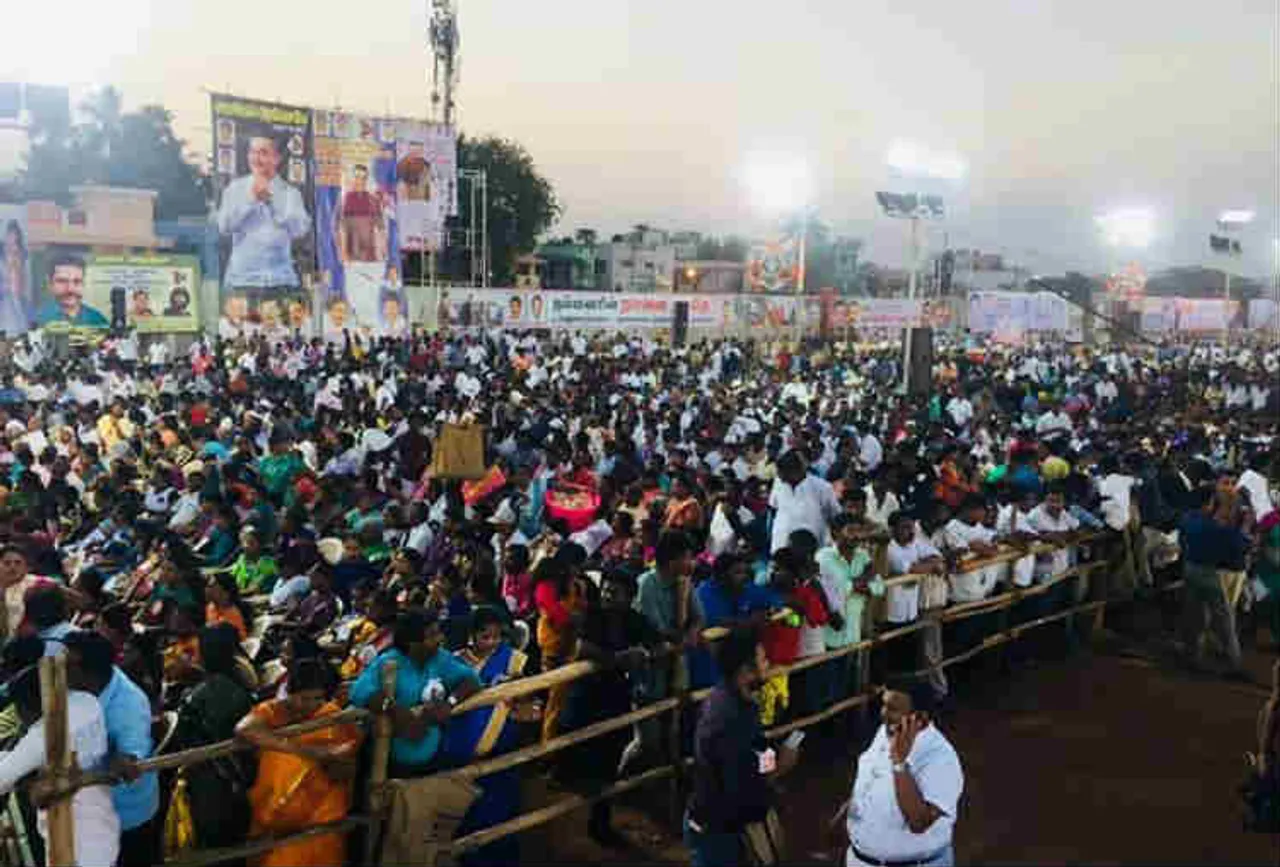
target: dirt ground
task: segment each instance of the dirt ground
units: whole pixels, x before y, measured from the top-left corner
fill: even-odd
[[[1280,838],[1242,833],[1235,787],[1243,777],[1243,753],[1254,747],[1257,715],[1265,697],[1264,688],[1193,675],[1155,661],[1151,655],[1113,646],[1081,651],[1070,657],[1006,673],[995,658],[978,661],[967,671],[956,671],[957,706],[940,723],[961,757],[967,781],[955,835],[959,863],[1199,863],[1280,865]],[[632,844],[626,852],[603,851],[585,836],[585,810],[523,835],[522,861],[570,863],[689,863],[687,854],[666,822],[671,789],[660,783],[616,808],[614,824]],[[785,784],[780,804],[792,859],[809,862],[831,861],[836,847],[824,826],[850,789],[855,756],[872,732],[854,722],[854,731],[811,736],[803,765]],[[1259,684],[1267,684],[1272,652],[1253,651],[1247,661]]]

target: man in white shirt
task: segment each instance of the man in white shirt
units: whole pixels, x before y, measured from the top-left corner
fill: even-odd
[[[867,865],[910,864],[931,867],[950,867],[954,862],[952,839],[958,804],[964,788],[963,771],[955,749],[933,723],[933,696],[924,684],[914,683],[902,690],[885,690],[882,696],[884,721],[867,750],[859,757],[852,794],[847,806],[847,829],[849,844],[845,859],[846,867]]]
[[[921,608],[938,609],[946,605],[946,582],[939,577],[945,574],[946,564],[938,548],[918,533],[916,520],[900,512],[891,519],[892,539],[885,552],[890,576],[919,576],[919,580],[903,582],[889,581],[886,595],[888,623],[906,624],[917,620]],[[938,665],[942,659],[941,625],[934,619],[920,631],[920,653],[929,672],[929,685],[937,696],[945,696],[949,687],[945,673]],[[942,591],[922,594],[921,582],[928,582]]]
[[[778,460],[777,473],[770,496],[769,505],[775,511],[771,542],[771,553],[788,546],[791,532],[803,529],[813,533],[820,547],[830,544],[829,521],[842,510],[831,485],[823,479],[807,474],[803,458],[799,451],[789,451]]]
[[[992,556],[997,552],[996,531],[983,525],[985,504],[980,496],[972,495],[964,500],[956,518],[951,519],[943,528],[943,535],[947,548],[965,558],[983,558]],[[951,600],[960,603],[980,600],[989,596],[1002,571],[1000,563],[964,571],[951,577]]]
[[[962,393],[958,393],[947,403],[947,411],[958,429],[962,430],[967,427],[974,414],[972,403]]]
[[[43,766],[45,761],[46,737],[38,670],[32,665],[10,680],[9,692],[24,723],[30,727],[9,752],[0,752],[0,794],[8,794],[20,780]],[[109,786],[95,785],[78,790],[72,798],[72,811],[74,827],[75,863],[81,867],[111,867],[118,857],[120,840],[120,826]],[[104,770],[108,759],[108,738],[101,704],[93,694],[72,689],[67,695],[67,736],[80,771]],[[41,809],[37,822],[41,835],[47,839],[47,812]]]
[[[885,531],[889,530],[889,518],[900,509],[899,499],[891,486],[891,480],[883,475],[873,477],[871,482],[864,487],[867,498],[867,510],[866,515],[869,521]]]
[[[1065,499],[1061,487],[1055,485],[1049,489],[1044,502],[1034,508],[1028,516],[1027,521],[1036,534],[1048,542],[1056,543],[1065,541],[1068,535],[1079,529],[1079,522],[1065,507]],[[1036,565],[1036,577],[1042,581],[1063,574],[1070,568],[1075,556],[1075,548],[1067,546],[1039,556]]]

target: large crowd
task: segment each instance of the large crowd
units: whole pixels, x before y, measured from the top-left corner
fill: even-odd
[[[182,844],[214,847],[307,828],[348,815],[369,761],[365,730],[351,723],[284,738],[275,729],[335,714],[348,705],[380,711],[395,699],[389,776],[410,780],[582,728],[673,694],[673,657],[696,689],[719,680],[709,627],[754,628],[773,667],[858,643],[874,629],[1065,575],[1088,540],[1108,560],[1103,593],[1121,603],[1142,593],[1173,560],[1187,582],[1179,652],[1200,666],[1206,614],[1224,675],[1240,677],[1239,615],[1269,610],[1272,641],[1280,642],[1280,517],[1272,489],[1280,475],[1280,347],[1259,343],[1084,347],[939,344],[927,395],[903,396],[900,346],[717,340],[675,349],[641,335],[417,334],[406,340],[199,339],[175,358],[168,342],[126,333],[58,357],[36,331],[10,344],[0,365],[0,675],[5,681],[0,760],[10,860],[42,864],[44,818],[18,783],[44,761],[40,657],[66,654],[70,689],[67,711],[80,770],[112,769],[119,782],[82,788],[73,799],[78,863],[148,865]],[[691,745],[673,743],[655,718],[556,755],[555,784],[589,792]],[[764,726],[814,713],[869,686],[851,655],[761,683],[756,707]],[[590,676],[534,696],[454,713],[474,692],[578,660],[602,663]],[[456,834],[492,827],[519,814],[522,779],[511,769],[485,777]],[[258,748],[173,772],[137,774],[137,759],[239,737]],[[313,836],[259,857],[263,864],[341,864],[348,860],[343,836]],[[927,670],[935,698],[947,698],[940,629],[923,629],[896,668]],[[1014,616],[1033,618],[1082,601],[1066,581]],[[467,863],[513,863],[520,858],[514,835],[466,853]],[[481,478],[457,480],[444,434],[463,453],[479,444]],[[592,807],[589,831],[600,843],[616,843],[607,800]],[[384,668],[394,661],[394,697],[384,694]],[[956,640],[980,642],[981,623]]]

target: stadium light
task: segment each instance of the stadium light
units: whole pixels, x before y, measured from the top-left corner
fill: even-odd
[[[1151,210],[1144,208],[1117,209],[1095,217],[1097,223],[1107,244],[1113,247],[1147,248],[1155,237],[1155,216]]]
[[[967,171],[964,161],[957,153],[932,150],[918,143],[899,139],[891,144],[886,155],[886,164],[895,172],[905,176],[919,178],[931,178],[954,181],[962,179]]]
[[[1242,226],[1251,223],[1255,217],[1254,210],[1240,209],[1234,210],[1226,210],[1221,213],[1218,219],[1219,223],[1226,226]]]
[[[744,165],[743,180],[754,208],[771,215],[780,215],[792,213],[808,205],[812,195],[812,180],[809,166],[804,159],[793,154],[773,153],[759,153],[751,156]]]

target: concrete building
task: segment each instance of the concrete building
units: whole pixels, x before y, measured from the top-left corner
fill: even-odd
[[[716,260],[691,260],[678,261],[675,273],[674,288],[677,293],[737,293],[742,291],[745,264],[739,262]]]
[[[666,232],[641,225],[628,234],[615,236],[609,243],[597,247],[597,258],[604,262],[601,266],[604,282],[600,288],[616,292],[672,292],[676,264],[676,249]]]

